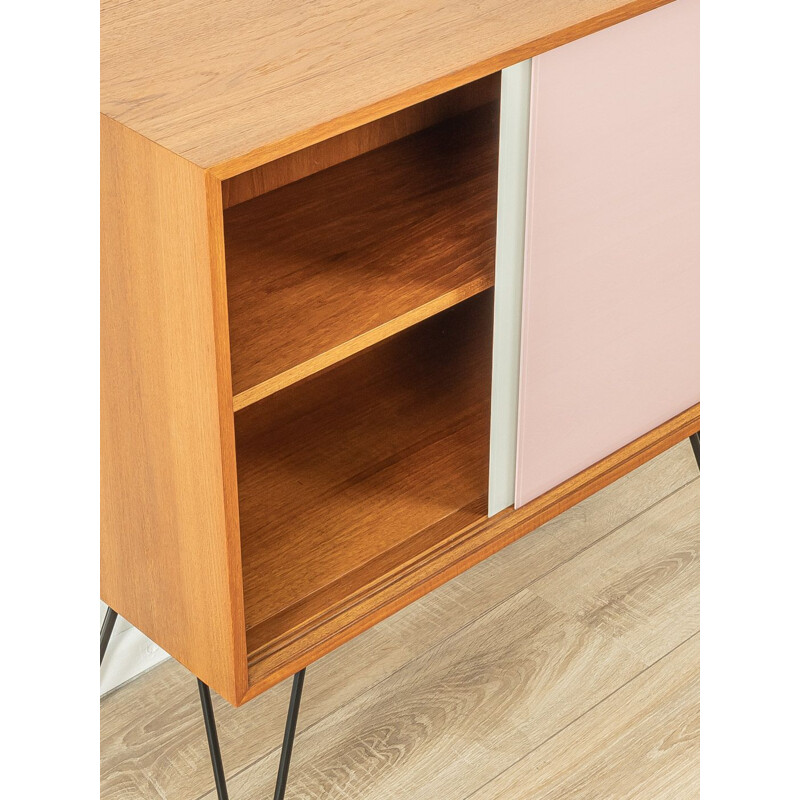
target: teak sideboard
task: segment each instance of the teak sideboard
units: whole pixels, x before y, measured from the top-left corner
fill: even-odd
[[[349,2],[106,0],[102,12],[101,171],[101,590],[103,600],[235,706],[240,705],[699,429],[699,115],[698,0],[487,0],[483,2]]]

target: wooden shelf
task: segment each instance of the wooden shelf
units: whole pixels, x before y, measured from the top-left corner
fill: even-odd
[[[248,652],[252,662],[265,657],[323,619],[339,613],[372,588],[390,582],[395,571],[456,532],[486,517],[491,360],[492,294],[490,290],[236,414],[236,434],[245,613]]]
[[[498,104],[493,102],[225,211],[225,238],[234,410],[240,409],[490,287],[493,283],[498,139]]]

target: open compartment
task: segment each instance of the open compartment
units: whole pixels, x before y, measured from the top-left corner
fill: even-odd
[[[228,181],[223,184],[225,240],[234,408],[240,409],[493,285],[499,114],[499,75],[495,75],[375,122]],[[237,202],[266,187],[271,190],[243,202]]]
[[[499,134],[499,75],[493,75],[224,182],[224,225],[245,619],[251,684],[273,675],[286,659],[345,629],[409,593],[400,587],[419,580],[425,564],[439,570],[453,542],[487,517],[494,272]]]
[[[251,664],[290,644],[302,634],[345,611],[475,523],[486,518],[493,293],[489,290],[239,412],[235,419],[247,644]]]

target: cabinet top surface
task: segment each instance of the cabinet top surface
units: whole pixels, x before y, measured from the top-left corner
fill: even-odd
[[[418,0],[305,0],[103,0],[101,11],[101,112],[223,179],[480,77],[614,23],[664,4],[670,0],[487,0],[478,2]]]

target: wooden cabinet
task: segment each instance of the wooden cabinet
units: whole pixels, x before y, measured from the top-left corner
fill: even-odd
[[[690,0],[652,11],[659,3],[594,0],[583,7],[541,0],[497,5],[494,15],[455,5],[399,14],[393,4],[281,4],[263,29],[224,3],[222,18],[145,3],[133,17],[115,2],[104,8],[102,151],[101,591],[103,599],[233,704],[240,704],[697,430],[694,106],[696,55],[687,37]],[[662,59],[680,44],[680,70]],[[161,46],[173,53],[169,64],[151,56]],[[284,25],[298,33],[287,56]],[[401,58],[411,42],[418,57]]]

